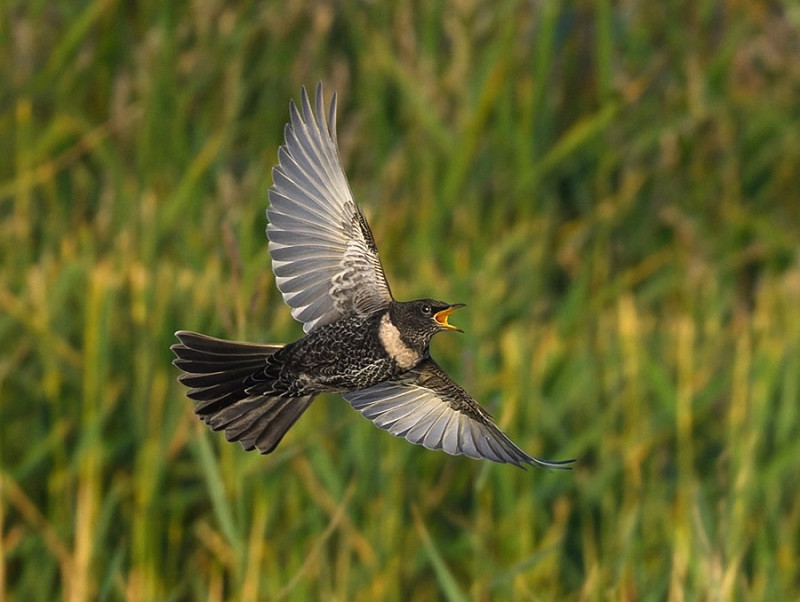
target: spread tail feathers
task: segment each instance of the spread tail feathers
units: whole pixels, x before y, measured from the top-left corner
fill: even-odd
[[[179,331],[175,334],[181,342],[170,347],[177,357],[173,363],[184,372],[178,380],[189,388],[187,396],[196,402],[195,413],[214,430],[224,430],[228,441],[240,441],[245,450],[258,449],[263,455],[272,452],[288,430],[312,402],[314,396],[284,397],[251,391],[253,375],[264,372],[269,358],[280,349],[282,345],[264,345],[227,341],[188,331]]]

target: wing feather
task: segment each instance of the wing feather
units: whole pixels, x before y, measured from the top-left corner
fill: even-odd
[[[339,156],[336,135],[336,94],[332,99],[326,119],[321,85],[317,87],[315,112],[304,88],[299,105],[290,103],[290,119],[285,129],[285,144],[278,152],[279,165],[273,169],[273,185],[269,191],[270,205],[267,211],[269,222],[267,233],[277,285],[295,318],[302,322],[306,332],[345,316],[369,314],[388,305],[392,298],[368,224],[353,198]]]
[[[443,406],[439,416],[435,422],[431,426],[420,443],[420,444],[429,449],[443,449],[445,436],[452,418],[452,413],[447,411],[447,408]]]
[[[440,449],[452,455],[464,455],[478,459],[483,458],[502,463],[510,463],[521,467],[526,464],[555,468],[569,468],[572,461],[551,461],[529,456],[511,441],[493,422],[489,414],[442,370],[434,360],[428,358],[417,367],[397,379],[343,395],[353,407],[378,426],[413,443],[422,445],[430,449]]]

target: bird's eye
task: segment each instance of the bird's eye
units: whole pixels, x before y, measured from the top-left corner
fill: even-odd
[[[427,304],[423,304],[421,309],[422,309],[423,314],[427,315],[431,314],[432,308],[431,310],[431,306]]]

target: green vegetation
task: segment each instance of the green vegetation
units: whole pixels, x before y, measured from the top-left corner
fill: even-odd
[[[0,19],[0,597],[9,600],[675,600],[791,600],[800,593],[800,261],[800,14],[794,2],[554,2],[142,2],[5,2]],[[274,286],[264,234],[266,194],[291,99],[320,80],[339,93],[339,139],[353,190],[370,218],[394,292],[402,299],[425,295],[468,304],[454,319],[467,334],[437,336],[434,353],[527,452],[547,458],[579,458],[574,472],[523,470],[430,452],[380,432],[334,396],[320,398],[270,457],[245,452],[194,420],[168,349],[178,328],[255,341],[288,341],[301,335]]]

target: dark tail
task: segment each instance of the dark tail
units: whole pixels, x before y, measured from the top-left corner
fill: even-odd
[[[196,402],[195,413],[214,430],[224,430],[228,441],[240,441],[245,450],[258,449],[263,455],[272,452],[288,430],[311,403],[315,396],[295,397],[284,397],[257,392],[252,389],[254,375],[263,375],[270,358],[283,346],[279,345],[264,345],[227,341],[188,331],[179,331],[175,334],[181,342],[170,347],[177,357],[172,363],[184,372],[178,380],[189,388],[187,396]]]

